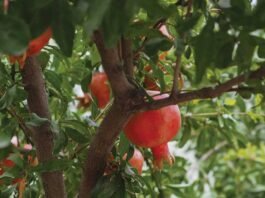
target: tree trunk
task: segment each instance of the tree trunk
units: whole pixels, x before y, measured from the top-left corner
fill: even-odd
[[[47,94],[45,88],[45,83],[42,75],[42,71],[39,64],[36,59],[36,57],[27,58],[25,66],[22,72],[22,76],[24,87],[28,95],[27,101],[28,105],[29,111],[36,114],[42,118],[47,118],[49,121],[51,118],[48,105],[48,99]],[[49,161],[54,159],[52,152],[53,152],[53,133],[52,133],[50,124],[48,122],[37,127],[32,127],[33,135],[33,140],[36,147],[37,156],[40,163]],[[58,171],[48,172],[41,173],[42,182],[44,187],[45,195],[48,198],[62,198],[66,197],[62,172]]]

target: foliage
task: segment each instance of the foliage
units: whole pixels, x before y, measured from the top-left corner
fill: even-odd
[[[133,83],[144,89],[144,79],[146,75],[150,76],[164,93],[171,90],[176,55],[181,55],[181,76],[185,82],[181,91],[190,91],[205,87],[212,87],[242,74],[248,76],[249,72],[264,66],[265,50],[264,24],[265,20],[265,1],[209,0],[196,0],[189,6],[189,0],[172,1],[168,0],[128,0],[124,1],[112,0],[11,0],[6,14],[2,0],[0,8],[0,129],[0,160],[7,158],[15,162],[15,167],[4,167],[5,172],[0,177],[0,197],[10,197],[23,193],[25,197],[38,197],[44,194],[39,175],[42,171],[63,170],[69,198],[77,195],[88,147],[110,105],[103,110],[97,109],[97,100],[93,100],[89,108],[77,108],[76,94],[73,90],[76,85],[80,85],[85,93],[90,91],[87,86],[93,73],[102,70],[100,55],[93,41],[93,32],[99,28],[103,33],[106,44],[110,47],[115,46],[122,36],[132,40],[135,54],[135,78]],[[132,152],[133,145],[121,134],[112,150],[115,160],[119,165],[113,174],[102,177],[93,191],[93,197],[168,197],[172,195],[179,197],[265,197],[265,189],[264,157],[265,125],[264,102],[265,80],[249,80],[235,88],[237,92],[228,92],[217,98],[191,101],[180,104],[182,119],[182,127],[180,133],[172,142],[171,150],[175,157],[175,164],[171,167],[166,165],[162,171],[156,171],[152,165],[151,151],[144,149],[140,150],[144,153],[146,166],[141,176],[137,175],[135,170],[122,157],[125,152]],[[32,126],[43,125],[47,120],[29,112],[26,100],[28,94],[24,91],[18,65],[11,65],[6,55],[19,55],[25,51],[30,40],[43,32],[50,25],[53,31],[53,39],[38,56],[44,74],[46,88],[49,98],[49,106],[52,117],[51,124],[54,135],[54,153],[59,159],[44,164],[32,165],[28,160],[28,156],[36,157],[35,147],[26,153],[22,146],[32,141],[21,125]],[[173,39],[165,37],[155,25],[158,21],[167,27]],[[21,192],[18,187],[20,183],[12,185],[13,178],[26,178],[26,188]],[[19,146],[13,146],[10,139],[14,136],[18,137]],[[165,59],[161,60],[158,56],[167,51]],[[144,69],[147,65],[151,65],[152,73]]]

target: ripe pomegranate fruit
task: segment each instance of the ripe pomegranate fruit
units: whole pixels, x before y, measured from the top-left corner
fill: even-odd
[[[2,164],[3,162],[3,166],[10,167],[11,168],[15,166],[15,163],[11,160],[5,158],[4,160],[3,158]]]
[[[104,108],[108,103],[110,99],[110,88],[108,84],[108,80],[107,75],[103,72],[97,72],[99,73],[95,73],[92,77],[91,83],[88,86],[91,91],[92,95],[97,99],[99,109],[100,108]]]
[[[177,105],[170,105],[157,110],[150,110],[142,112],[137,113],[133,116],[131,118],[125,126],[124,129],[125,134],[130,141],[136,145],[147,148],[151,148],[153,155],[153,162],[155,167],[159,169],[163,168],[163,161],[166,161],[172,165],[174,158],[170,155],[167,143],[177,134],[181,126],[181,117],[179,109]],[[157,91],[148,91],[148,94],[153,97],[154,100],[162,99],[168,97],[168,94],[157,95],[160,93]]]
[[[142,154],[138,149],[134,149],[134,153],[132,157],[128,160],[130,161],[128,161],[131,166],[136,169],[139,175],[143,174],[142,173],[142,171],[144,160],[144,158]],[[125,154],[123,158],[125,160],[127,156],[127,154]]]
[[[26,58],[34,55],[38,54],[45,45],[47,45],[48,42],[52,36],[52,30],[49,26],[43,33],[36,38],[30,41],[26,52],[23,54],[19,56],[9,56],[9,60],[11,64],[13,64],[17,61],[21,68],[22,70],[25,63]]]
[[[52,36],[52,30],[49,26],[41,35],[34,39],[30,41],[27,51],[27,56],[32,56],[38,54],[45,45],[47,45],[47,44]]]

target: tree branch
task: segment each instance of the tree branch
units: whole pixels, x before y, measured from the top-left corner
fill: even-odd
[[[207,160],[214,154],[224,147],[228,145],[228,142],[226,141],[222,141],[213,148],[209,150],[204,154],[203,154],[199,160],[199,162],[202,162]]]
[[[24,134],[27,141],[31,143],[32,144],[33,144],[32,140],[29,138],[32,137],[33,133],[31,128],[28,127],[25,123],[24,119],[20,116],[19,116],[15,110],[15,108],[14,110],[11,106],[11,108],[7,108],[7,112],[13,117],[17,120],[18,123],[20,128]]]
[[[134,77],[133,76],[133,71],[134,67],[133,62],[133,56],[132,45],[131,40],[127,39],[123,37],[121,43],[122,41],[122,58],[123,58],[125,74],[130,78]]]
[[[30,112],[35,113],[40,117],[49,119],[50,121],[51,118],[48,107],[48,98],[45,89],[45,85],[40,66],[37,61],[36,57],[28,57],[26,61],[24,69],[22,71],[22,77],[24,88],[28,94],[27,102]],[[54,159],[53,154],[53,136],[49,122],[37,127],[32,127],[33,137],[34,143],[36,147],[36,151],[39,162],[47,162]],[[52,172],[45,172],[41,174],[41,176],[44,188],[45,194],[47,198],[62,198],[66,197],[62,172],[58,171]]]
[[[143,102],[142,104],[138,105],[137,105],[133,108],[137,111],[142,110],[140,111],[146,110],[157,109],[170,105],[186,102],[196,99],[203,99],[214,98],[219,96],[226,92],[230,91],[233,87],[242,83],[249,79],[260,79],[265,77],[265,66],[261,66],[260,68],[256,70],[251,72],[248,76],[244,74],[238,76],[222,84],[220,84],[214,87],[207,87],[197,90],[189,92],[176,94],[174,97],[170,97],[163,99],[159,100],[155,100],[151,102]]]
[[[181,54],[180,54],[176,56],[176,63],[174,69],[173,86],[172,84],[171,97],[172,97],[176,96],[179,91],[178,88],[178,81],[180,74],[180,70],[181,58]]]
[[[114,143],[127,120],[129,119],[130,113],[128,113],[122,109],[115,103],[107,114],[100,126],[97,133],[91,143],[88,152],[87,160],[85,166],[83,177],[81,183],[79,194],[79,198],[87,198],[91,196],[91,192],[96,184],[99,178],[103,175],[106,164],[108,154],[111,150]]]
[[[119,57],[119,52],[117,48],[106,48],[104,42],[103,36],[101,32],[99,31],[95,31],[94,36],[94,42],[95,42],[100,54],[102,61],[103,68],[107,75],[109,80],[114,97],[117,98],[123,96],[128,93],[128,90],[132,90],[133,86],[129,83],[123,70],[122,62]]]
[[[106,74],[107,74],[114,97],[114,102],[109,111],[106,115],[99,127],[97,132],[89,147],[88,152],[87,159],[85,164],[83,177],[81,181],[79,195],[80,198],[85,198],[90,197],[93,189],[100,177],[103,175],[106,164],[107,157],[112,148],[114,143],[121,131],[124,125],[129,118],[132,113],[130,110],[139,95],[136,89],[131,85],[127,79],[122,67],[121,61],[119,57],[119,52],[118,48],[107,48],[104,43],[103,34],[99,31],[94,31],[94,41],[97,47],[100,54],[102,60],[102,64]],[[140,96],[139,99],[143,99]]]

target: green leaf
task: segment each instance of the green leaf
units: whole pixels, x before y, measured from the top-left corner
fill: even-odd
[[[87,125],[84,123],[80,121],[76,120],[64,120],[60,121],[61,126],[65,128],[67,127],[70,128],[74,129],[78,131],[83,134],[87,134],[89,131],[88,125]]]
[[[248,189],[249,192],[254,193],[262,193],[263,192],[264,194],[265,190],[265,185],[259,184],[254,187],[250,189]]]
[[[217,51],[214,58],[213,59],[215,66],[219,68],[225,68],[231,65],[232,61],[233,52],[234,48],[234,39],[230,36],[224,32],[217,32],[219,33],[215,34],[216,40],[216,51]]]
[[[57,91],[60,93],[61,91],[62,77],[58,74],[55,72],[50,70],[46,70],[45,72],[45,76],[48,82],[51,83],[51,84],[56,90]]]
[[[85,29],[89,35],[91,35],[93,31],[97,29],[101,23],[106,11],[107,11],[108,7],[110,6],[111,0],[100,0],[102,1],[94,0],[90,0],[89,2],[84,0],[78,2],[77,9],[78,12],[82,13],[83,16],[86,16],[87,19],[85,21]]]
[[[212,61],[212,57],[216,56],[215,55],[215,41],[213,29],[214,28],[214,24],[212,20],[209,20],[206,25],[201,32],[195,39],[194,51],[194,55],[196,67],[196,81],[197,83],[201,81],[206,71],[207,67],[209,67]]]
[[[130,145],[130,143],[128,139],[127,139],[124,133],[121,133],[120,136],[119,146],[118,149],[119,147],[119,152],[122,157],[129,149]]]
[[[0,13],[0,44],[1,42],[0,48],[0,52],[7,54],[14,55],[21,55],[27,48],[30,38],[30,32],[28,27],[26,23],[22,20],[18,18],[12,16],[6,15],[1,15]]]
[[[72,13],[70,7],[66,1],[62,0],[56,0],[54,4],[55,8],[54,19],[53,24],[52,22],[53,35],[55,39],[63,53],[67,56],[71,56],[72,54],[73,44],[75,33],[75,28],[72,19]]]
[[[70,166],[72,162],[68,160],[65,160],[61,159],[59,160],[53,160],[46,162],[41,163],[35,167],[33,167],[32,166],[31,171],[36,172],[42,173],[43,172],[50,172],[55,171],[64,170],[70,167]]]
[[[110,197],[114,197],[113,195],[117,192],[121,191],[120,190],[125,188],[124,181],[120,175],[114,175],[110,176],[102,177],[97,183],[95,187],[92,192],[92,198]]]
[[[18,167],[22,168],[23,166],[23,161],[21,157],[22,156],[17,153],[13,153],[15,154],[9,154],[11,155],[7,158],[10,160],[14,162]]]
[[[196,150],[200,152],[204,150],[208,145],[205,144],[206,141],[207,143],[207,132],[206,130],[202,130],[199,135],[197,141],[197,146]]]
[[[62,131],[61,130],[59,134],[55,136],[54,145],[54,154],[58,154],[62,149],[63,148],[66,146],[67,146],[68,142],[68,138],[66,134]]]
[[[78,143],[82,144],[87,143],[89,139],[84,135],[78,131],[72,128],[70,128],[66,127],[65,129],[65,133],[72,139]]]
[[[186,126],[185,124],[186,127],[182,131],[181,135],[182,133],[181,139],[180,137],[179,147],[183,147],[190,138],[191,134],[191,130],[192,130],[189,122],[188,121]]]
[[[139,1],[140,6],[147,11],[147,13],[148,17],[154,20],[161,19],[163,17],[167,18],[166,17],[170,14],[166,8],[162,6],[158,0],[146,0],[144,1]]]
[[[235,59],[238,65],[239,72],[244,71],[248,71],[251,65],[252,61],[252,59],[256,45],[254,39],[249,35],[244,33],[240,35],[240,42],[237,49]]]
[[[26,125],[36,127],[40,126],[46,123],[49,123],[49,120],[47,118],[43,118],[39,117],[36,113],[31,113],[29,119],[30,120],[26,122]]]
[[[258,52],[257,52],[259,57],[261,58],[265,58],[265,44],[261,45],[259,45]]]
[[[111,47],[116,44],[116,43],[121,36],[125,33],[131,22],[130,21],[133,16],[134,12],[136,12],[138,6],[137,5],[138,1],[134,0],[121,1],[119,0],[112,0],[110,5],[103,19],[102,24],[102,28],[105,42],[107,47]]]
[[[86,93],[87,91],[88,93],[88,85],[91,81],[92,77],[92,73],[89,69],[87,73],[89,73],[82,79],[81,84],[82,91]]]
[[[1,97],[0,102],[0,110],[2,110],[10,106],[13,102],[16,96],[17,88],[17,86],[15,85],[13,86],[7,90],[5,94]]]
[[[164,37],[154,37],[156,38],[152,38],[147,41],[145,47],[145,51],[149,56],[153,56],[157,54],[159,50],[163,51],[167,51],[172,47],[173,43],[171,41]]]
[[[197,13],[199,12],[195,13],[192,13],[194,14],[190,17],[185,18],[185,19],[178,22],[177,27],[178,27],[177,30],[179,33],[180,34],[182,34],[190,30],[196,25],[199,20],[201,16],[201,13]]]
[[[12,139],[11,133],[7,133],[2,131],[0,133],[0,149],[2,149],[8,147],[11,143],[11,137]]]
[[[46,52],[41,52],[37,57],[39,63],[43,69],[46,68],[47,65],[49,61],[50,57],[50,55]]]

